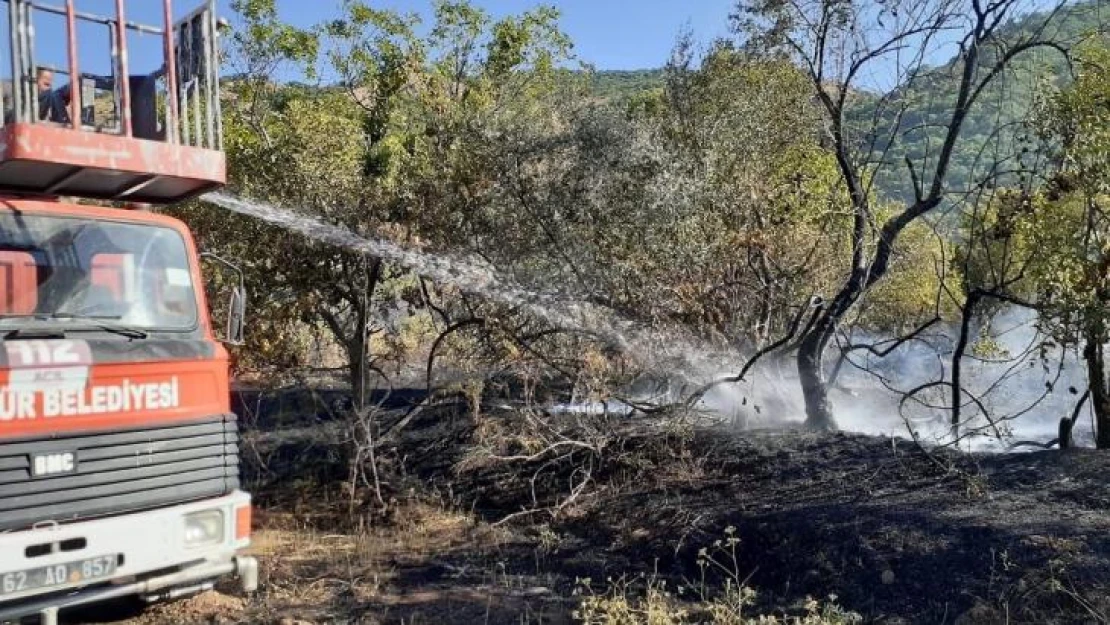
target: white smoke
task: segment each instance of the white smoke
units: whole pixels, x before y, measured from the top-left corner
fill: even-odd
[[[1043,350],[1034,312],[1014,307],[993,316],[989,334],[998,348],[987,358],[970,349],[962,362],[962,387],[966,389],[959,439],[954,439],[950,418],[950,362],[956,331],[950,328],[906,342],[882,356],[863,350],[852,353],[829,389],[835,415],[841,430],[871,435],[912,437],[928,444],[954,444],[971,451],[1005,451],[1018,440],[1047,441],[1055,437],[1060,418],[1071,414],[1078,396],[1067,389],[1084,389],[1086,378],[1074,350],[1066,352],[1055,346]],[[203,199],[229,210],[268,221],[320,241],[381,257],[435,280],[453,284],[463,290],[526,309],[557,326],[585,330],[618,343],[627,354],[670,371],[648,377],[605,402],[561,404],[551,408],[556,412],[633,414],[630,404],[662,404],[679,402],[705,384],[737,375],[744,361],[734,350],[716,348],[675,331],[651,328],[629,321],[603,308],[556,293],[531,291],[477,259],[436,255],[399,246],[391,241],[364,238],[346,229],[270,205],[242,200],[221,194],[207,194]],[[716,384],[694,406],[745,429],[800,426],[805,420],[804,402],[792,359],[768,358],[752,369],[742,382]],[[1077,444],[1088,444],[1094,438],[1089,406],[1073,431]],[[880,344],[891,337],[856,336],[854,342]],[[931,383],[937,383],[905,401],[906,392]]]
[[[1018,441],[1048,442],[1057,437],[1060,418],[1071,415],[1085,385],[1085,371],[1074,347],[1066,351],[1046,341],[1038,329],[1036,314],[1026,309],[1010,308],[992,316],[989,328],[973,327],[970,345],[961,363],[962,415],[956,438],[951,423],[951,360],[959,328],[945,327],[906,342],[882,356],[861,349],[852,353],[828,390],[840,430],[863,434],[917,440],[928,446],[946,445],[973,452],[1032,451],[1038,447],[1011,448]],[[719,383],[707,392],[693,407],[741,429],[801,427],[805,420],[804,400],[792,357],[782,359],[768,358],[752,369],[743,381]],[[678,375],[654,376],[624,389],[623,394],[638,403],[661,404],[680,401],[702,385],[734,376],[743,365],[739,357],[716,355],[690,356],[690,365]],[[1086,405],[1072,433],[1078,445],[1092,445],[1094,437],[1090,405]],[[632,413],[625,404],[558,405],[560,412]],[[882,346],[890,337],[857,335],[855,342]],[[995,346],[988,354],[972,348],[981,337],[991,337]],[[907,392],[935,383],[906,401]],[[827,369],[835,367],[836,349],[831,349]]]

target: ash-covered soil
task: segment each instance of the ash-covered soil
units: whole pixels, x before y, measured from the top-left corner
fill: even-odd
[[[633,570],[654,570],[677,579],[697,578],[696,553],[735,527],[740,540],[740,568],[769,605],[788,605],[803,597],[837,595],[841,604],[877,622],[977,622],[1050,622],[1104,622],[1108,612],[1104,595],[1110,583],[1110,487],[1106,482],[1110,456],[1095,451],[1047,452],[1001,456],[927,455],[913,445],[873,437],[793,431],[737,434],[715,430],[699,430],[684,444],[657,432],[631,433],[620,449],[631,466],[619,467],[574,517],[552,519],[550,528],[563,537],[560,547],[546,557],[548,566],[564,575],[604,579]],[[499,467],[473,476],[476,510],[490,517],[505,513],[531,494],[530,471],[508,475]],[[541,480],[548,489],[572,480],[568,474]]]
[[[808,596],[829,597],[873,623],[1100,623],[1110,617],[1110,454],[1084,450],[972,456],[940,451],[928,454],[910,443],[868,436],[790,431],[737,432],[713,427],[680,426],[663,419],[608,422],[599,440],[596,423],[582,433],[594,449],[565,445],[544,454],[531,420],[512,410],[487,410],[477,422],[457,407],[424,413],[407,424],[404,434],[378,451],[384,507],[371,494],[371,479],[358,476],[359,503],[351,505],[342,426],[333,422],[262,427],[245,435],[244,463],[259,506],[256,540],[265,571],[260,593],[207,612],[192,602],[155,608],[141,622],[407,623],[435,621],[453,623],[569,622],[582,577],[603,591],[608,581],[653,574],[676,585],[700,578],[697,553],[734,530],[739,539],[736,572],[759,592],[759,611],[789,614]],[[490,458],[489,448],[516,460]],[[725,575],[710,575],[709,583],[724,582]]]

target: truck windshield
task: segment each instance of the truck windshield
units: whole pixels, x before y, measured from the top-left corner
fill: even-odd
[[[81,327],[83,321],[96,320],[118,326],[151,330],[187,330],[196,327],[197,308],[186,247],[182,235],[167,227],[3,211],[0,215],[0,328],[32,323],[62,330]]]

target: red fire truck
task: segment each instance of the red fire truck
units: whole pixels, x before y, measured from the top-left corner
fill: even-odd
[[[6,0],[8,73],[0,101],[5,116],[0,131],[0,606],[0,624],[32,617],[53,624],[59,612],[130,595],[149,600],[173,598],[207,589],[221,576],[237,575],[245,592],[257,586],[257,562],[241,553],[250,541],[251,497],[239,489],[237,424],[230,410],[228,353],[222,343],[241,339],[244,293],[234,271],[223,272],[227,323],[212,327],[199,255],[184,223],[141,207],[175,203],[220,187],[226,182],[220,118],[216,1],[210,0],[188,14],[176,14],[169,0],[114,1],[115,14],[104,16],[79,11],[74,0]],[[101,30],[107,68],[94,75],[80,67],[90,43],[77,38]],[[48,23],[58,24],[65,61],[52,66],[37,59]],[[129,42],[141,36],[150,44],[140,60],[156,67],[144,75],[129,70]],[[149,10],[157,4],[156,26],[132,21],[129,10]]]

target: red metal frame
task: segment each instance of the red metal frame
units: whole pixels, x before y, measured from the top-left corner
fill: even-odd
[[[174,47],[174,29],[172,5],[171,0],[163,0],[164,16],[164,54],[167,72],[167,97],[170,103],[170,109],[166,124],[167,132],[166,140],[170,143],[178,143],[178,127],[179,113],[176,62]]]
[[[70,79],[69,123],[65,126],[38,121],[37,104],[32,101],[31,115],[0,128],[0,193],[14,193],[47,197],[72,196],[161,204],[174,202],[223,186],[226,181],[226,161],[216,137],[197,137],[196,143],[186,138],[183,145],[180,126],[183,106],[180,97],[172,0],[162,0],[164,26],[160,32],[156,27],[127,22],[124,0],[115,0],[115,18],[77,12],[74,0],[65,0],[63,8],[53,8],[22,1],[18,5],[28,10],[39,9],[64,16]],[[117,56],[114,69],[119,109],[119,133],[86,131],[82,117],[82,81],[78,53],[77,20],[91,20],[116,29],[112,45]],[[130,85],[128,39],[129,27],[162,35],[167,102],[163,140],[135,139],[135,120],[132,115],[133,96]],[[218,117],[218,70],[213,65],[213,42],[206,40],[204,50],[205,80],[215,80],[215,91],[209,82],[204,88],[215,94]],[[17,70],[16,53],[12,55],[13,71],[29,78],[31,69]],[[204,6],[213,14],[214,3],[208,0]],[[208,36],[216,36],[206,22]],[[27,48],[33,50],[33,39]]]
[[[222,182],[224,177],[224,155],[218,151],[94,132],[75,132],[67,128],[42,124],[10,124],[3,128],[3,143],[0,147],[0,169],[4,160],[42,161],[80,167],[109,169],[115,171],[198,178]]]
[[[116,0],[116,6],[117,20],[116,27],[119,75],[127,78],[129,64],[127,42],[127,31],[125,17],[124,0]],[[120,108],[121,130],[124,137],[132,137],[131,100],[130,85],[128,80],[120,80]]]
[[[44,124],[15,123],[5,126],[0,133],[0,189],[50,195],[67,195],[157,203],[171,203],[222,187],[226,182],[226,159],[221,151],[93,132],[77,131],[70,128]],[[28,183],[27,164],[34,164],[34,172],[49,179],[49,183]],[[115,184],[127,186],[126,190],[114,188]]]
[[[82,124],[81,107],[81,76],[79,69],[76,36],[76,21],[74,5],[74,0],[66,0],[65,6],[66,12],[66,25],[68,44],[68,58],[70,82],[70,119],[73,129],[80,129]]]

